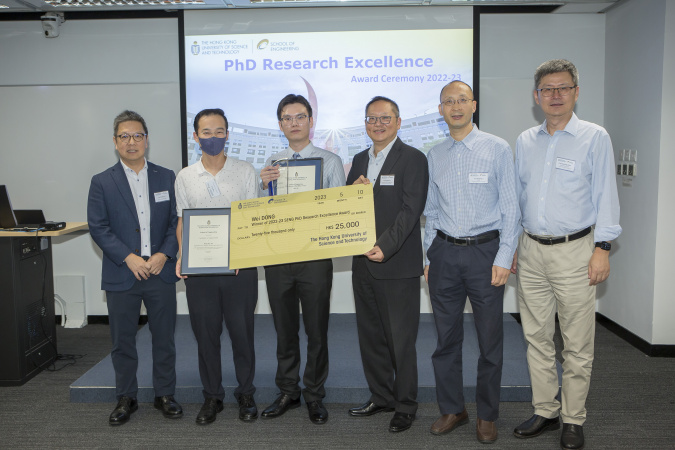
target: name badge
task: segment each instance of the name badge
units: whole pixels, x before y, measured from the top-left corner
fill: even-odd
[[[381,175],[380,178],[380,185],[383,186],[394,186],[394,183],[395,175]]]
[[[154,195],[156,204],[157,203],[165,201],[169,201],[170,199],[168,191],[163,191],[161,192],[155,192]]]
[[[558,157],[556,160],[556,169],[565,170],[565,171],[574,172],[575,168],[575,163],[577,163],[573,160]]]
[[[469,173],[469,183],[474,184],[487,184],[488,182],[488,173]]]
[[[221,195],[219,188],[215,180],[216,179],[210,179],[206,182],[206,186],[209,194],[211,198],[217,197]]]

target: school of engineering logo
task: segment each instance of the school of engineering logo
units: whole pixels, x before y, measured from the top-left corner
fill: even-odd
[[[268,204],[273,202],[274,200],[274,198],[270,198],[268,201]]]
[[[194,41],[192,46],[191,47],[191,53],[196,56],[197,55],[200,53],[200,47],[197,41]]]
[[[256,47],[258,50],[262,50],[269,46],[269,40],[267,39],[263,39],[258,43]]]

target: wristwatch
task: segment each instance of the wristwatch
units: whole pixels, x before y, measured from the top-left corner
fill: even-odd
[[[596,248],[601,248],[602,250],[609,251],[611,250],[611,243],[610,243],[606,241],[601,241],[603,242],[596,242],[595,245]]]

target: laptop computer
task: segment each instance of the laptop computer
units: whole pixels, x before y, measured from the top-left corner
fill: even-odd
[[[46,222],[44,214],[42,210],[14,210],[15,217],[18,225],[18,227],[27,228],[38,228]]]
[[[45,223],[46,221],[42,210],[13,210],[6,186],[0,184],[0,228],[4,229],[22,231],[33,231],[39,229],[40,225]]]
[[[11,205],[11,202],[5,185],[0,185],[0,228],[16,228],[18,225],[18,223]]]

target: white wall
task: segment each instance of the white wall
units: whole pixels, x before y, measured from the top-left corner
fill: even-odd
[[[675,182],[670,170],[673,166],[672,150],[666,151],[665,142],[672,146],[673,88],[668,86],[670,97],[665,96],[664,85],[672,84],[673,66],[673,20],[670,21],[670,56],[664,47],[666,1],[632,0],[610,10],[607,15],[605,109],[606,127],[612,139],[616,156],[622,148],[638,150],[638,175],[629,187],[623,186],[622,177],[618,177],[622,232],[611,255],[612,272],[605,287],[607,295],[598,303],[598,311],[650,343],[664,343],[675,344],[675,335],[672,330],[660,334],[659,342],[655,342],[655,317],[662,323],[673,319],[672,290],[670,286],[673,248],[670,233],[673,223],[672,190]],[[668,66],[664,66],[664,55],[668,55]],[[671,20],[673,16],[671,3],[669,8]]]
[[[656,344],[675,344],[675,329],[672,322],[675,317],[675,305],[672,280],[673,256],[675,252],[675,241],[672,237],[672,228],[675,223],[675,210],[672,193],[675,192],[675,178],[672,174],[672,170],[675,166],[675,129],[673,125],[675,121],[675,68],[675,2],[666,2],[664,50],[663,55],[663,80],[661,116],[661,147],[659,170],[659,188],[657,230],[656,243],[654,305],[654,326],[651,343]]]
[[[486,14],[481,16],[480,57],[480,96],[478,104],[481,129],[506,139],[513,148],[518,135],[526,129],[541,123],[545,118],[535,103],[532,94],[534,87],[534,71],[541,63],[554,58],[568,59],[576,65],[580,73],[580,96],[575,112],[586,120],[600,124],[604,124],[604,79],[605,15],[597,14]]]
[[[544,61],[555,58],[564,58],[573,61],[580,71],[580,99],[576,108],[577,115],[587,120],[602,124],[604,117],[604,53],[605,19],[603,15],[576,14],[503,14],[497,15],[488,14],[481,16],[480,51],[480,89],[478,101],[478,109],[481,129],[506,139],[514,150],[516,139],[521,132],[542,122],[544,118],[532,95],[534,87],[534,70]],[[515,288],[515,277],[511,276],[507,285],[504,301],[504,311],[518,312]]]
[[[39,21],[0,21],[0,133],[3,145],[0,149],[0,184],[7,184],[14,207],[18,209],[43,209],[48,220],[63,221],[86,221],[86,202],[91,176],[114,164],[117,158],[112,141],[112,123],[116,114],[127,108],[140,112],[148,122],[150,147],[148,155],[152,161],[177,171],[181,168],[177,19],[144,19],[140,20],[100,20],[68,21],[62,25],[58,39],[45,39]],[[87,313],[91,315],[106,315],[107,311],[100,285],[101,257],[98,248],[86,233],[53,239],[54,275],[84,275]]]

